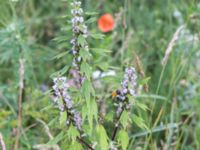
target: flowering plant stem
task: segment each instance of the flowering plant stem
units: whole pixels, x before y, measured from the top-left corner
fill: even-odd
[[[117,119],[115,123],[115,126],[113,131],[111,140],[114,141],[115,137],[116,137],[119,126],[119,121],[124,109],[120,112],[118,119],[117,117]]]
[[[63,104],[64,108],[65,112],[66,110],[67,117],[69,117],[70,124],[72,121],[73,123],[73,118],[72,120],[70,111],[68,111],[67,105],[63,97],[62,91],[60,89],[59,91],[61,94]],[[77,141],[78,141],[81,143],[79,144],[83,144],[91,150],[94,150],[87,142],[83,140],[81,136],[79,137],[77,137]],[[80,134],[81,132],[81,130],[79,129]]]

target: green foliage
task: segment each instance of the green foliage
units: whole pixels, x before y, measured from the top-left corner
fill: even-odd
[[[108,141],[108,137],[106,131],[102,125],[98,125],[96,128],[96,134],[97,138],[96,136],[98,142],[97,149],[98,150],[107,150],[109,148]]]
[[[64,1],[60,0],[56,1],[48,0],[43,1],[33,0],[0,0],[0,130],[8,150],[12,150],[16,139],[19,87],[19,59],[25,59],[25,71],[22,128],[22,134],[20,138],[20,150],[33,149],[36,144],[44,144],[50,148],[57,143],[61,149],[79,150],[88,148],[76,139],[84,133],[83,139],[91,146],[96,144],[95,150],[108,150],[112,142],[118,148],[123,150],[142,149],[200,149],[200,130],[199,123],[200,113],[199,105],[200,81],[199,77],[200,71],[199,37],[200,21],[200,4],[198,0],[178,0],[174,1],[166,0],[140,0],[108,1],[86,0],[82,1],[85,22],[89,30],[87,41],[81,34],[78,38],[78,42],[82,47],[89,44],[89,51],[81,47],[79,55],[82,59],[80,63],[80,74],[86,77],[80,89],[74,86],[69,88],[69,92],[73,100],[75,109],[81,114],[83,124],[81,133],[74,125],[66,126],[67,112],[59,112],[53,101],[54,94],[52,90],[52,78],[65,75],[69,80],[74,77],[70,73],[73,58],[70,41],[72,37],[72,28],[70,22],[70,0]],[[134,66],[138,74],[137,84],[138,84],[136,97],[128,96],[129,101],[133,104],[132,109],[124,111],[119,120],[119,126],[116,138],[111,140],[116,119],[115,99],[111,97],[113,91],[119,90],[124,69],[128,66]],[[98,18],[105,13],[109,13],[113,15],[116,21],[114,30],[107,33],[101,33],[98,28]],[[185,28],[180,34],[171,52],[166,66],[162,67],[161,62],[170,41],[177,28],[184,24]],[[140,58],[142,70],[135,64],[136,56]],[[95,71],[99,71],[100,75],[97,79],[93,78]],[[114,71],[115,75],[102,76],[110,71]],[[145,92],[142,87],[147,84],[150,91]],[[59,98],[58,103],[64,103]],[[39,118],[43,123],[38,122]]]
[[[128,111],[123,111],[121,116],[120,119],[120,123],[122,124],[123,128],[126,128],[129,123],[131,120],[129,115],[130,115]]]
[[[120,143],[123,150],[126,150],[128,146],[129,142],[129,138],[128,133],[124,130],[120,130],[118,134],[118,140]]]

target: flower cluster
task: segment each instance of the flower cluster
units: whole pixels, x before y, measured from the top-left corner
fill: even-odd
[[[78,111],[74,108],[72,99],[71,98],[68,92],[69,85],[67,83],[67,78],[65,77],[61,77],[57,78],[54,78],[53,82],[54,82],[53,88],[55,93],[54,101],[58,106],[61,112],[66,111],[68,116],[67,124],[74,123],[75,126],[80,130],[81,130],[82,120]]]
[[[116,105],[118,106],[117,109],[117,115],[121,115],[120,114],[123,110],[124,109],[130,109],[130,104],[127,98],[128,93],[129,94],[133,96],[135,96],[135,89],[137,76],[136,73],[135,68],[129,67],[131,68],[126,68],[125,71],[124,77],[122,82],[121,84],[122,88],[121,90],[117,90],[116,94],[117,94],[116,96],[118,104]]]
[[[71,19],[72,24],[72,28],[74,29],[72,29],[75,34],[79,34],[81,33],[85,36],[83,37],[87,37],[87,27],[84,23],[84,19],[82,15],[83,15],[83,11],[81,7],[81,3],[80,1],[76,1],[72,3],[71,4],[73,8],[71,11],[71,13],[73,16],[72,21]]]
[[[89,50],[87,44],[83,45],[80,45],[80,43],[78,41],[79,36],[81,35],[84,37],[82,38],[87,38],[88,34],[87,26],[85,25],[83,16],[83,11],[81,7],[81,2],[77,1],[76,1],[72,3],[71,4],[73,8],[71,11],[72,16],[73,16],[71,20],[72,25],[73,37],[73,38],[70,43],[73,45],[72,48],[72,53],[74,56],[73,65],[76,66],[80,63],[82,59],[81,58],[79,55],[79,52],[81,48],[82,48],[87,51]]]

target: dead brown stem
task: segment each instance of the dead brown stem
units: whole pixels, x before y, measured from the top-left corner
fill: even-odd
[[[18,115],[17,119],[18,121],[17,128],[16,139],[14,147],[14,150],[18,150],[19,148],[19,142],[21,133],[22,125],[22,101],[24,98],[24,71],[25,73],[24,69],[25,71],[24,66],[24,61],[25,63],[24,59],[20,59],[19,61],[20,65],[19,70],[19,79],[20,77],[19,86],[19,90],[18,105]]]

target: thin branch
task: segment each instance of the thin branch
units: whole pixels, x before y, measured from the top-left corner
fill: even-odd
[[[53,138],[53,137],[48,126],[44,121],[40,119],[36,119],[37,121],[41,123],[44,127],[45,131],[47,134],[50,140],[54,139]]]
[[[117,119],[115,124],[115,128],[114,128],[111,140],[114,141],[115,138],[119,127],[119,121],[124,110],[124,108],[120,113],[118,118]]]
[[[6,150],[5,142],[4,142],[2,134],[0,132],[0,142],[2,149],[2,150]]]
[[[41,144],[37,144],[33,146],[35,150],[36,149],[41,149],[48,148],[46,149],[50,148],[48,149],[52,148],[54,150],[60,150],[60,146],[59,148],[58,144],[51,145]],[[40,119],[36,119],[37,121],[41,123],[44,127],[45,128],[45,132],[46,132],[50,140],[52,140],[54,138],[50,131],[49,127],[48,126],[44,121]]]
[[[24,64],[25,60],[24,59],[20,59],[19,61],[20,65],[19,70],[19,79],[20,77],[19,86],[19,90],[18,105],[18,119],[17,117],[18,122],[18,126],[16,135],[16,139],[14,147],[14,150],[18,150],[19,148],[19,141],[21,133],[22,123],[22,101],[24,98],[24,71],[25,73],[24,68]]]
[[[81,138],[79,137],[77,137],[77,138],[81,144],[83,144],[87,146],[90,150],[94,150],[88,143]]]

